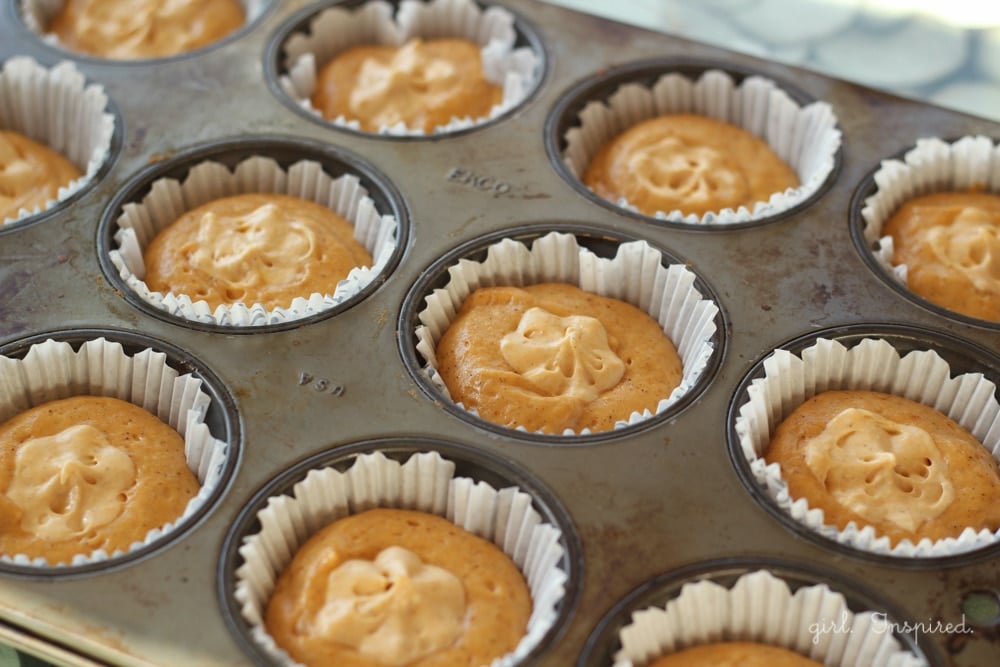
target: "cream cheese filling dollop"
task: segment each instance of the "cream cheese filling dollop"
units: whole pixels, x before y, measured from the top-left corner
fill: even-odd
[[[135,464],[125,452],[109,443],[104,432],[89,425],[77,425],[47,437],[31,438],[22,444],[16,455],[14,475],[5,496],[22,510],[21,529],[45,539],[60,541],[84,535],[115,520],[124,510],[127,492],[137,481]]]
[[[848,408],[835,416],[817,436],[805,441],[805,460],[807,465],[837,501],[869,522],[889,522],[911,532],[924,522],[940,515],[955,499],[955,491],[948,475],[947,463],[930,434],[917,426],[898,423],[866,409]]]
[[[299,631],[316,633],[330,640],[351,646],[361,655],[388,665],[398,666],[405,665],[452,645],[462,634],[465,625],[466,605],[465,592],[460,580],[445,569],[424,563],[418,555],[402,547],[390,547],[381,551],[373,561],[357,559],[345,561],[329,573],[326,583],[325,602],[313,617],[303,616]]]
[[[242,5],[236,0],[68,0],[49,28],[67,48],[112,58],[128,59],[169,56],[198,48],[213,42],[238,28],[246,22]]]
[[[674,136],[665,136],[657,141],[637,147],[626,156],[624,174],[632,174],[637,181],[631,186],[622,181],[623,189],[634,188],[658,203],[665,211],[679,209],[685,206],[701,210],[719,206],[728,207],[737,206],[749,197],[747,183],[741,172],[727,160],[721,152],[711,147],[691,145]]]
[[[522,315],[516,330],[504,336],[500,342],[501,355],[510,366],[544,395],[573,397],[586,401],[593,401],[603,392],[615,387],[625,374],[625,364],[612,350],[606,329],[597,318],[585,316],[560,317],[542,308],[532,306]]]
[[[927,243],[941,263],[966,276],[978,290],[1000,296],[1000,217],[978,207],[964,207],[949,225],[931,227],[927,232]]]
[[[201,219],[197,235],[198,243],[190,255],[190,261],[193,266],[226,285],[231,297],[237,300],[249,288],[265,285],[292,285],[301,281],[306,272],[304,263],[316,253],[317,239],[314,230],[274,204],[265,204],[244,215],[225,216],[208,211]]]
[[[463,94],[459,84],[459,71],[454,63],[443,57],[436,57],[424,47],[422,40],[416,39],[408,42],[402,47],[385,63],[373,58],[365,60],[359,72],[358,85],[350,94],[349,105],[352,112],[359,117],[367,118],[376,125],[391,126],[399,122],[405,122],[422,109],[443,107],[453,97]]]

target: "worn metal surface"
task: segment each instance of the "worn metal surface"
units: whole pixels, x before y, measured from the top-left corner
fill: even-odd
[[[998,124],[892,97],[840,81],[526,0],[505,2],[538,30],[546,51],[547,73],[538,92],[510,118],[460,136],[403,142],[333,130],[305,118],[277,99],[265,80],[265,53],[272,34],[307,3],[281,1],[256,25],[230,44],[201,54],[152,65],[77,61],[89,80],[103,84],[124,119],[122,153],[105,178],[68,210],[0,235],[0,343],[53,329],[103,327],[136,330],[183,348],[206,363],[234,394],[244,435],[242,459],[229,491],[203,523],[161,553],[111,572],[47,581],[0,576],[0,617],[6,626],[110,663],[124,665],[237,665],[249,662],[223,621],[215,590],[218,558],[226,529],[256,489],[297,460],[332,447],[365,439],[414,435],[451,440],[491,451],[522,465],[548,484],[569,510],[582,538],[585,560],[582,599],[565,633],[537,663],[547,667],[573,665],[594,625],[616,600],[656,575],[711,558],[778,557],[857,584],[919,622],[959,621],[963,594],[999,586],[1000,562],[995,549],[985,558],[915,569],[831,550],[790,530],[757,504],[741,483],[726,449],[727,415],[736,387],[755,362],[778,344],[816,329],[851,323],[900,323],[928,327],[997,350],[1000,332],[947,319],[915,304],[884,284],[856,253],[847,224],[852,192],[879,160],[909,146],[920,136],[1000,135]],[[717,292],[728,321],[727,355],[711,386],[676,419],[631,436],[569,448],[524,442],[477,428],[443,411],[419,390],[399,354],[397,321],[408,290],[426,267],[458,244],[509,226],[546,222],[579,223],[650,240],[686,260]],[[328,143],[360,155],[392,181],[403,195],[412,225],[405,253],[389,279],[363,302],[331,318],[291,329],[252,335],[199,331],[147,313],[127,302],[104,277],[97,256],[98,223],[116,191],[143,167],[197,143],[260,134],[289,136]],[[547,114],[571,86],[603,69],[642,58],[705,58],[777,77],[834,106],[844,135],[843,164],[831,189],[806,211],[767,225],[728,231],[691,230],[641,222],[592,203],[556,173],[544,148]],[[995,628],[956,637],[928,636],[934,662],[965,667],[997,665],[1000,645]],[[50,66],[66,57],[26,33],[10,0],[0,7],[0,59],[25,53]],[[345,387],[339,396],[299,382],[303,373]],[[487,178],[507,185],[500,194],[461,174]]]

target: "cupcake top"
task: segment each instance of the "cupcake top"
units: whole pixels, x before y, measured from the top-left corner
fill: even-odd
[[[479,288],[468,297],[437,345],[438,371],[454,399],[486,419],[508,427],[558,434],[567,431],[607,431],[634,413],[652,412],[662,398],[669,397],[682,380],[682,363],[675,347],[656,320],[632,304],[583,291],[567,283],[544,283],[520,287]]]
[[[178,519],[201,488],[185,459],[183,439],[179,433],[142,408],[113,397],[77,396],[35,406],[0,425],[0,504],[5,506],[0,534],[0,553],[8,556],[21,555],[31,558],[43,558],[51,564],[67,563],[75,556],[102,550],[109,554],[126,550],[134,543],[143,541],[148,533]]]
[[[62,8],[52,19],[47,27],[49,32],[55,35],[62,46],[73,51],[105,58],[123,60],[166,57],[200,48],[221,39],[244,25],[246,19],[244,7],[238,0],[132,0],[125,2],[118,0],[66,0]]]
[[[858,390],[824,391],[803,403],[779,424],[764,457],[770,463],[779,463],[793,498],[807,498],[811,507],[822,509],[827,522],[844,529],[851,523],[869,525],[896,544],[905,538],[915,544],[923,539],[957,538],[966,529],[1000,531],[1000,468],[987,449],[961,426],[931,407],[892,394]]]
[[[613,203],[623,199],[646,215],[679,211],[685,215],[702,215],[727,209],[752,208],[756,202],[765,202],[773,195],[798,186],[800,181],[794,171],[771,150],[767,143],[736,126],[707,117],[690,114],[668,114],[647,120],[631,127],[602,146],[590,162],[583,176],[583,182],[597,194]]]
[[[957,192],[952,191],[927,194],[908,200],[885,223],[882,232],[893,239],[893,264],[907,266],[906,284],[911,291],[933,303],[949,310],[980,319],[1000,322],[1000,195],[977,191]]]
[[[333,663],[343,667],[450,667],[454,665],[485,665],[514,650],[525,633],[531,610],[531,594],[517,566],[493,543],[464,530],[444,518],[418,511],[382,508],[365,511],[330,523],[301,546],[278,580],[266,608],[267,633],[300,664],[314,667]]]
[[[82,175],[80,169],[61,154],[16,132],[0,130],[0,220],[16,218],[21,210],[33,210],[43,208],[48,202],[57,199],[60,190]]]
[[[184,214],[157,234],[144,251],[145,283],[153,290],[189,295],[193,300],[204,300],[211,308],[238,303],[261,304],[268,308],[289,307],[295,298],[307,297],[313,293],[332,294],[353,268],[372,265],[372,255],[353,237],[354,229],[346,220],[328,208],[302,198],[276,194],[247,193],[213,200]]]
[[[319,71],[317,89],[312,99],[313,104],[328,120],[339,117],[358,121],[362,130],[372,132],[399,124],[428,133],[458,118],[484,119],[502,99],[502,87],[485,79],[479,45],[467,40],[454,38],[425,40],[414,37],[401,46],[357,46],[339,54]]]

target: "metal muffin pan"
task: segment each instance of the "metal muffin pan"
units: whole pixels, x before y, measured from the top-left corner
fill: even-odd
[[[917,327],[973,345],[998,366],[996,330],[918,306],[886,283],[853,247],[848,217],[852,197],[866,173],[922,136],[1000,135],[1000,125],[771,62],[527,0],[504,1],[538,38],[545,60],[540,86],[522,106],[495,122],[450,136],[398,140],[337,129],[303,118],[275,94],[271,78],[276,35],[311,4],[296,0],[273,4],[245,33],[197,53],[154,63],[73,59],[89,81],[102,84],[122,116],[122,149],[109,171],[71,206],[0,234],[0,344],[16,346],[45,332],[114,328],[164,342],[203,362],[233,399],[242,437],[240,461],[226,490],[200,522],[161,550],[112,570],[44,580],[0,574],[0,639],[66,664],[244,665],[253,661],[225,620],[218,579],[228,530],[261,487],[302,461],[348,444],[385,438],[447,440],[505,460],[537,477],[565,507],[581,539],[583,556],[580,598],[557,638],[531,664],[553,667],[575,664],[600,620],[621,598],[656,577],[726,559],[774,560],[867,592],[903,617],[919,623],[956,622],[1000,587],[1000,560],[993,555],[951,559],[932,568],[911,568],[834,549],[787,526],[744,486],[727,449],[727,416],[738,387],[757,362],[774,348],[819,329],[856,325]],[[605,440],[566,447],[513,438],[449,414],[414,378],[404,353],[411,332],[399,327],[407,295],[428,269],[455,248],[508,230],[554,222],[605,231],[610,238],[641,238],[686,262],[709,284],[725,315],[725,357],[697,398],[670,419]],[[292,327],[251,333],[209,330],[153,314],[126,299],[99,260],[109,206],[147,170],[192,148],[245,142],[248,150],[263,136],[288,138],[360,158],[398,192],[410,225],[398,262],[385,281],[348,309]],[[657,224],[601,205],[565,180],[550,149],[554,110],[605,70],[651,61],[687,68],[699,62],[772,77],[834,107],[844,139],[839,169],[824,193],[801,210],[766,223],[723,229]],[[1000,648],[998,619],[967,616],[973,633],[943,635],[930,630],[919,638],[933,664],[979,667],[995,664]],[[67,58],[24,28],[14,0],[0,4],[0,60],[27,54],[49,67]]]

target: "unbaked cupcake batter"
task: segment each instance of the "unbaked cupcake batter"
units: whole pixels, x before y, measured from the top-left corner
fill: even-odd
[[[297,661],[310,667],[333,665],[340,667],[453,667],[457,665],[488,665],[496,658],[513,651],[525,633],[532,606],[529,590],[517,566],[495,545],[436,515],[400,509],[374,509],[337,520],[320,530],[303,545],[280,576],[266,608],[265,626],[278,645]]]
[[[144,252],[146,285],[154,291],[188,295],[193,301],[205,300],[211,308],[243,302],[247,306],[259,303],[270,309],[290,306],[295,297],[309,298],[313,293],[333,294],[339,282],[348,276],[352,268],[372,265],[371,255],[353,236],[355,227],[331,210],[308,200],[286,195],[253,193],[217,199],[186,213],[156,236]]]
[[[648,667],[822,667],[822,664],[783,647],[752,642],[731,641],[698,645],[669,654],[653,661]]]
[[[111,59],[136,59],[166,57],[203,47],[224,37],[244,25],[246,19],[243,5],[237,0],[66,0],[61,11],[51,21],[48,30],[57,36],[61,45],[70,50]]]
[[[678,211],[699,215],[744,206],[752,210],[755,202],[766,202],[772,195],[799,186],[796,173],[776,155],[765,142],[741,128],[707,117],[690,114],[671,114],[650,119],[633,126],[601,147],[591,161],[583,176],[583,182],[602,198],[615,202],[623,199],[646,215]]]
[[[869,391],[844,390],[823,392],[803,403],[779,424],[764,456],[768,463],[778,463],[792,498],[806,498],[810,507],[824,510],[825,523],[843,529],[852,521],[860,528],[871,524],[879,536],[886,535],[894,545],[906,538],[915,544],[922,538],[937,540],[959,536],[966,528],[1000,530],[1000,470],[991,453],[966,430],[937,410],[899,396]]]
[[[33,210],[37,207],[43,208],[46,203],[57,198],[59,190],[81,176],[81,171],[65,157],[48,147],[12,131],[0,131],[0,221],[9,218],[17,218],[20,209]]]
[[[45,558],[50,564],[69,563],[76,554],[89,554],[101,548],[110,555],[144,539],[149,532],[181,517],[189,501],[199,492],[200,484],[187,465],[181,434],[149,412],[126,401],[108,397],[78,396],[42,404],[22,413],[0,425],[0,553],[11,556],[19,554]]]
[[[944,308],[973,317],[1000,322],[1000,195],[980,192],[941,192],[915,198],[905,203],[885,224],[883,233],[893,238],[893,264],[907,266],[907,285],[911,291]]]
[[[477,411],[482,418],[509,427],[560,434],[567,429],[601,431],[611,430],[617,421],[626,421],[633,412],[653,411],[681,382],[682,364],[675,347],[657,322],[638,308],[622,301],[593,294],[564,283],[545,283],[531,286],[482,288],[470,294],[436,347],[437,369],[453,400]]]
[[[479,45],[466,40],[453,38],[428,40],[412,39],[402,46],[358,46],[339,54],[321,69],[312,103],[325,117],[332,119],[342,116],[348,120],[358,120],[362,130],[374,132],[401,122],[408,128],[431,132],[435,127],[445,125],[455,118],[484,118],[502,98],[502,88],[488,81],[483,72]]]

